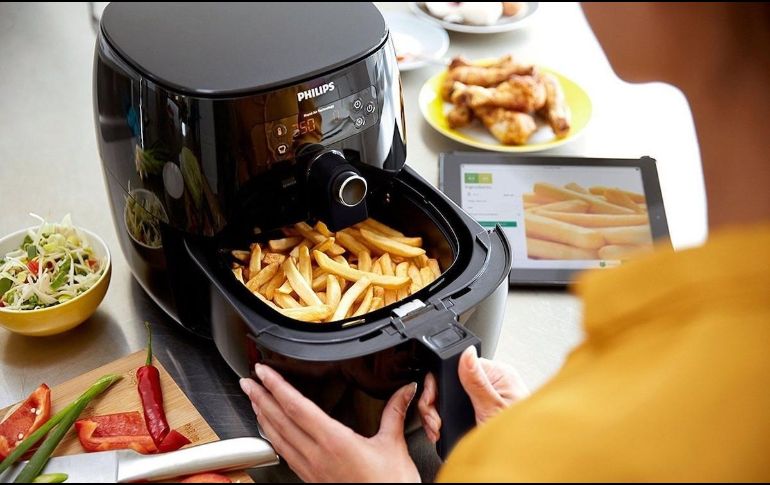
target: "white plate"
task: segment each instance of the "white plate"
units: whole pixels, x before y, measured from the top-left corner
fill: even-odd
[[[447,33],[433,22],[429,22],[401,12],[386,12],[384,14],[386,23],[392,36],[397,55],[409,56],[404,60],[398,62],[399,70],[406,71],[419,68],[430,62],[439,61],[447,52],[449,45],[449,39]]]
[[[530,21],[537,11],[539,2],[522,2],[525,4],[521,11],[514,16],[501,18],[496,24],[487,26],[463,24],[445,21],[430,14],[424,7],[424,2],[409,2],[410,9],[419,17],[437,23],[447,30],[465,33],[487,34],[505,32],[522,28],[529,24]]]

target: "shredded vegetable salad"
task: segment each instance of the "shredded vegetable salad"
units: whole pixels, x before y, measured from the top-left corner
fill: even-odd
[[[32,310],[53,306],[72,299],[89,289],[99,280],[104,268],[104,262],[95,255],[85,235],[73,226],[69,215],[65,216],[61,223],[50,223],[33,214],[41,223],[37,228],[29,230],[19,248],[6,254],[0,258],[0,307],[12,310]]]

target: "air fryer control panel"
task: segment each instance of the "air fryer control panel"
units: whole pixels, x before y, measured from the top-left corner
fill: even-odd
[[[261,126],[255,126],[252,130],[263,130],[274,161],[294,159],[296,149],[304,142],[318,143],[328,146],[355,135],[377,124],[378,120],[378,108],[376,87],[372,86],[340,99],[333,99],[334,81],[322,86],[332,91],[321,95],[311,101],[307,99],[315,91],[311,90],[298,92],[298,113],[269,122]]]

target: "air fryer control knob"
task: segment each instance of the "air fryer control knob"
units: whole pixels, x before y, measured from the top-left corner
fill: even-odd
[[[331,231],[336,231],[350,226],[366,219],[368,215],[366,201],[368,185],[366,180],[357,169],[346,160],[341,152],[334,150],[325,150],[314,156],[309,162],[307,168],[308,206],[313,216],[325,222]]]

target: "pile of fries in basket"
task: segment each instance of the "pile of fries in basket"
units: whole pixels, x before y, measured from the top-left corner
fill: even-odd
[[[270,240],[267,244],[253,243],[249,250],[233,250],[233,273],[254,295],[277,311],[290,318],[310,322],[331,322],[364,315],[399,301],[427,286],[441,275],[441,269],[437,260],[426,256],[421,237],[406,237],[403,233],[373,219],[368,219],[362,223],[334,233],[321,221],[312,227],[306,223],[299,223],[283,229],[285,238]]]

